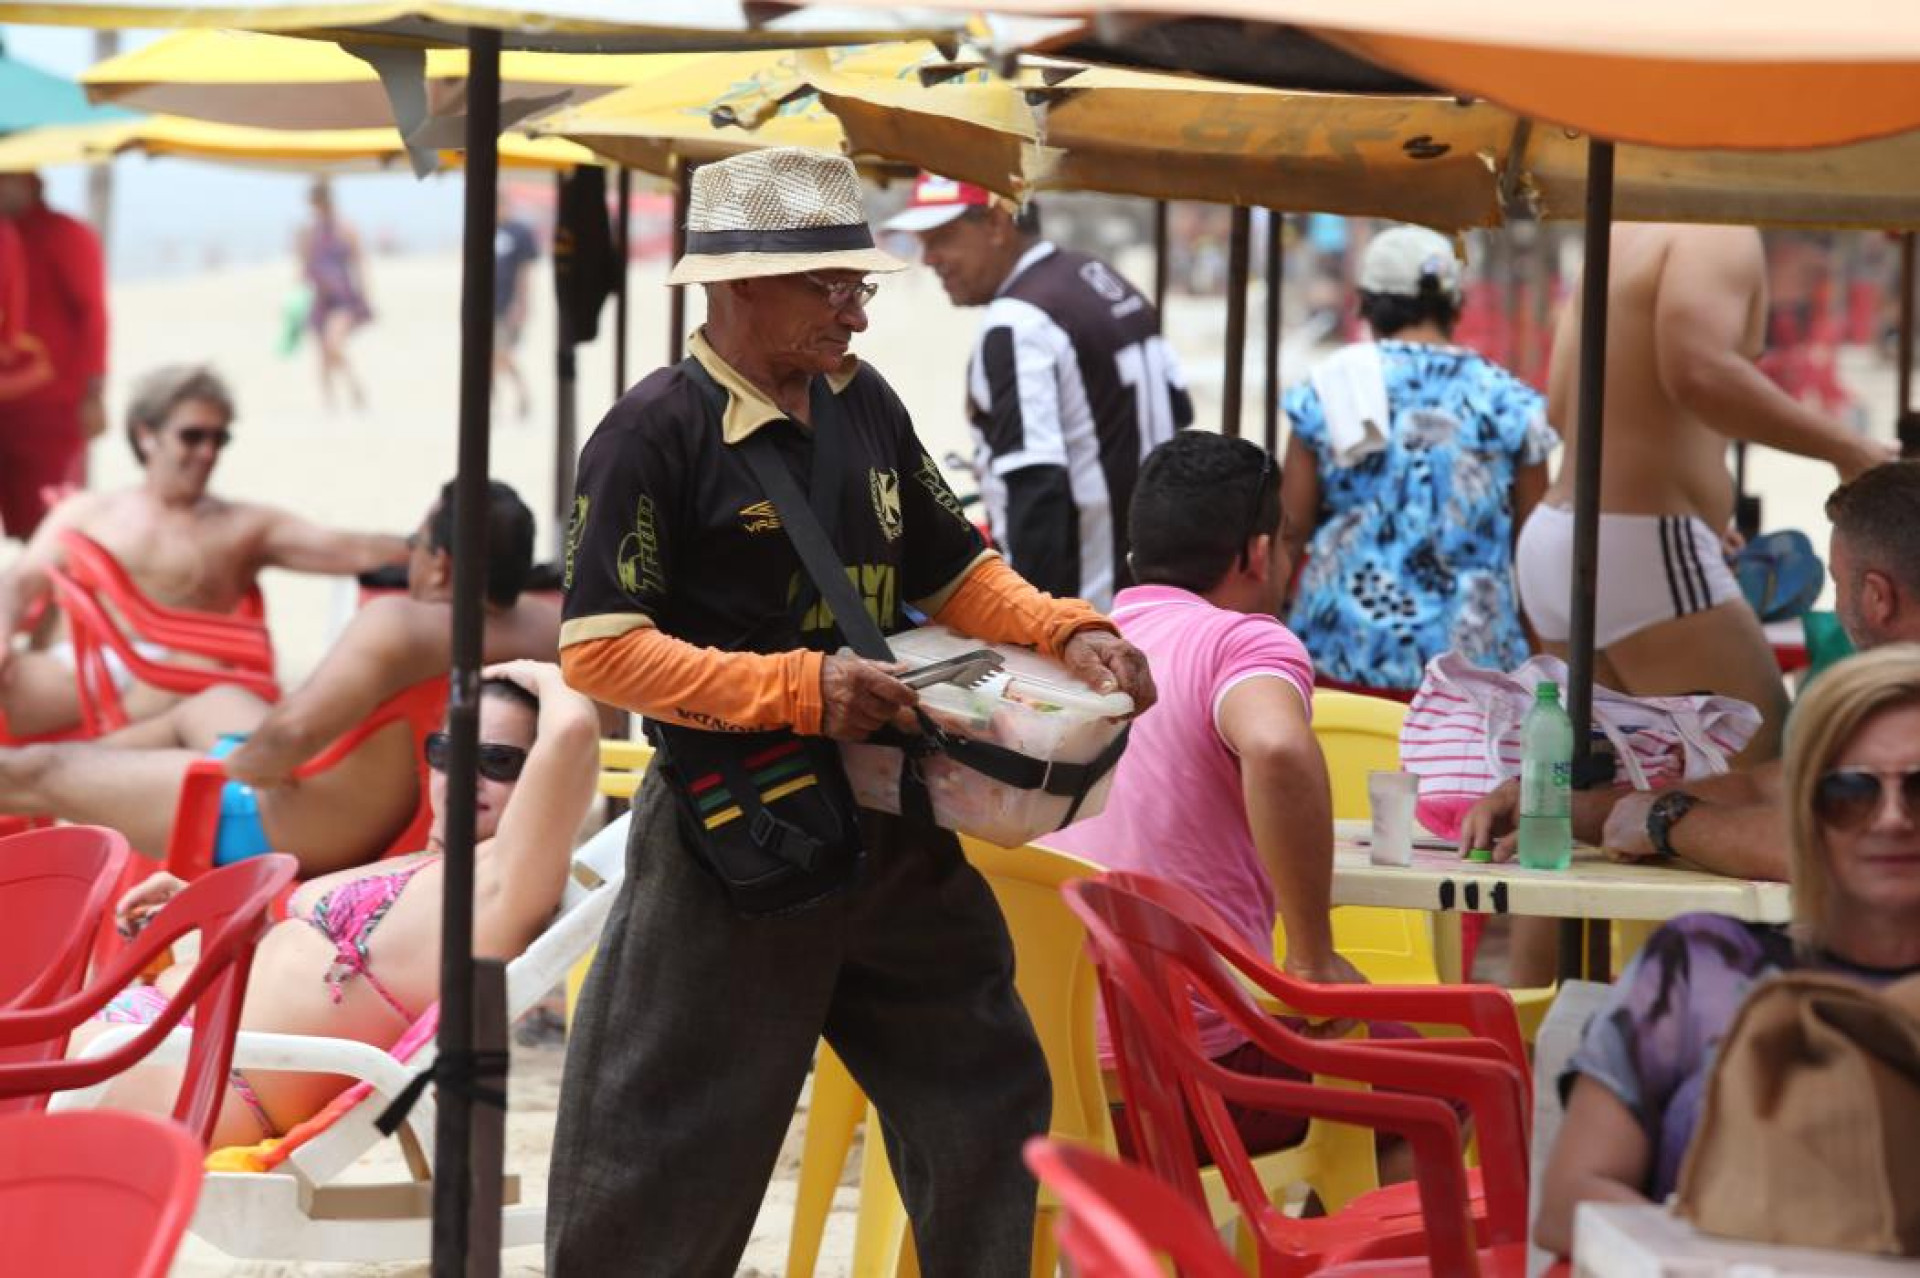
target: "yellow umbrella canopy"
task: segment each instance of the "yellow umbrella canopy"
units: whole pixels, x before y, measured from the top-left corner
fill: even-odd
[[[90,68],[80,79],[92,98],[148,112],[271,129],[362,129],[391,125],[394,113],[373,65],[332,43],[239,31],[195,30],[178,32]],[[695,54],[566,55],[510,52],[501,56],[503,95],[509,99],[563,93],[582,99],[664,75],[701,57]],[[465,95],[467,52],[461,49],[427,50],[425,71],[430,110],[447,111],[457,107]]]
[[[389,0],[254,0],[201,4],[186,0],[0,0],[0,22],[111,28],[231,28],[306,36],[338,41],[367,40],[389,45],[461,46],[472,29],[498,31],[506,49],[575,53],[628,53],[806,46],[911,37],[945,37],[962,31],[966,20],[962,9],[767,5],[750,0],[487,0],[417,3]]]
[[[232,164],[289,168],[303,171],[380,169],[406,164],[406,150],[397,129],[285,130],[226,125],[176,117],[152,116],[133,120],[29,130],[0,137],[0,172],[29,171],[66,164],[105,162],[122,153],[135,152]],[[504,169],[559,170],[600,162],[590,151],[559,138],[535,139],[507,134],[499,140],[499,162]],[[459,165],[463,155],[450,150],[441,156],[448,164]]]
[[[845,136],[836,118],[814,100],[779,102],[769,96],[769,87],[792,88],[798,74],[792,54],[772,52],[714,54],[687,58],[672,70],[584,104],[549,113],[528,125],[535,135],[567,138],[614,162],[665,176],[672,175],[676,159],[706,161],[764,146],[799,146],[836,153],[845,150]],[[751,116],[752,129],[732,122]]]

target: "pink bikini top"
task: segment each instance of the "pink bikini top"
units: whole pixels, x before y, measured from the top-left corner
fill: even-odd
[[[419,1014],[404,1007],[370,969],[368,950],[371,936],[414,876],[441,857],[437,854],[420,857],[394,869],[349,880],[323,894],[306,916],[289,912],[289,916],[309,923],[334,945],[337,957],[324,976],[335,1004],[342,1000],[342,983],[358,974],[398,1014],[411,1023]]]

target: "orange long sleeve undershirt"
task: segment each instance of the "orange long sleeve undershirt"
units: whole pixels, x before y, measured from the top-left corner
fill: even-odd
[[[790,727],[803,734],[818,734],[822,725],[821,653],[799,650],[770,655],[727,652],[688,643],[643,626],[616,637],[585,641],[562,648],[560,662],[568,684],[594,699],[650,717],[697,728],[740,731]],[[1112,624],[1082,600],[1052,598],[1031,586],[996,555],[979,559],[932,618],[940,623],[987,641],[1029,644],[1058,659],[1071,635],[1087,629],[1113,629]]]

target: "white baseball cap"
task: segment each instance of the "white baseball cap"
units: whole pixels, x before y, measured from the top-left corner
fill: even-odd
[[[1463,295],[1462,280],[1463,266],[1450,239],[1428,228],[1401,224],[1372,237],[1364,250],[1358,282],[1359,289],[1372,294],[1419,297],[1424,279],[1433,278],[1442,293],[1458,301]]]

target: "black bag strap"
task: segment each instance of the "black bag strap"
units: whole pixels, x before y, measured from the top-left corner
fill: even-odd
[[[750,775],[738,757],[728,753],[718,761],[718,771],[741,811],[741,819],[748,822],[747,829],[752,842],[767,854],[805,871],[811,871],[823,846],[821,842],[799,827],[776,816],[764,805]]]
[[[813,457],[809,478],[810,499],[802,499],[785,466],[758,430],[741,445],[743,453],[780,515],[784,527],[792,528],[788,506],[811,510],[831,547],[832,532],[837,528],[845,476],[845,445],[844,412],[825,378],[815,377],[810,388],[810,405],[813,422]],[[678,367],[697,385],[718,420],[723,420],[728,401],[727,394],[696,356],[687,356]],[[804,619],[820,595],[819,573],[810,564],[792,608],[795,618]],[[767,486],[766,478],[754,460],[756,453],[764,454],[788,481],[791,501],[785,502]],[[829,597],[828,604],[838,619],[841,608]],[[858,652],[859,646],[842,626],[842,634]]]

